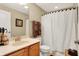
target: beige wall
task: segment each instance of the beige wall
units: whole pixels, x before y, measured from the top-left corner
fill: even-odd
[[[79,39],[79,2],[78,4],[78,41]]]
[[[45,11],[41,9],[41,8],[36,5],[32,3],[30,3],[29,5],[28,3],[29,9],[29,14],[30,26],[29,24],[30,28],[30,35],[32,38],[32,22],[33,20],[37,21],[41,21],[41,17],[45,12]]]
[[[41,8],[36,5],[32,3],[30,3],[28,4],[29,8],[29,17],[30,21],[36,20],[34,21],[40,21],[41,15],[42,15],[46,12],[45,11],[41,9]]]
[[[0,9],[11,12],[11,30],[12,34],[11,32],[12,36],[23,35],[25,35],[26,27],[26,20],[27,16],[24,14],[20,12],[14,10],[10,8],[6,7],[2,5],[0,5]],[[15,24],[15,19],[18,18],[23,20],[23,27],[16,27]]]

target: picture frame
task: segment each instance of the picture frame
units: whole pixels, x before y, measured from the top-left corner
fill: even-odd
[[[16,27],[23,27],[23,20],[16,18],[16,25],[15,23]]]

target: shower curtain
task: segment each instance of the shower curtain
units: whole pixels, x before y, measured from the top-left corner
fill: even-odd
[[[75,29],[75,20],[77,20],[77,10],[75,9],[70,9],[72,10],[68,9],[69,10],[65,10],[61,11],[63,10],[55,12],[47,14],[47,15],[42,16],[41,20],[42,30],[42,44],[44,44],[50,47],[51,50],[56,51],[60,51],[61,52],[65,49],[69,49],[70,48],[75,49],[73,48],[77,49],[76,48],[74,41],[76,40],[76,38],[75,34],[76,36],[75,32],[76,34]]]

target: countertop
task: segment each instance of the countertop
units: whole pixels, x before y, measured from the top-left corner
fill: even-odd
[[[22,40],[17,42],[16,43],[12,41],[9,41],[9,44],[5,46],[0,46],[0,56],[3,56],[10,53],[20,49],[26,47],[27,47],[35,43],[40,42],[40,38],[22,38],[24,39],[20,39]]]

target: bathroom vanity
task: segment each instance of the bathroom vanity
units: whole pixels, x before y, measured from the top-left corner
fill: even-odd
[[[33,39],[35,38],[24,38],[25,40],[14,43],[10,43],[9,45],[3,46],[0,47],[0,56],[39,56],[40,54],[40,40],[37,38]]]

